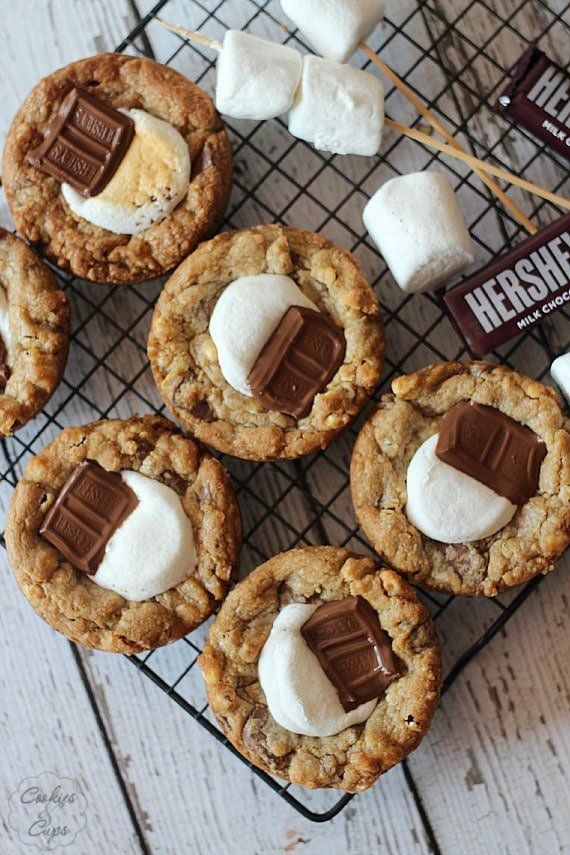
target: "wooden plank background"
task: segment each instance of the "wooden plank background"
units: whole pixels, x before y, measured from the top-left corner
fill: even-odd
[[[38,620],[20,595],[2,553],[0,628],[2,761],[0,775],[0,852],[30,851],[13,840],[7,821],[8,799],[22,778],[47,770],[79,780],[88,802],[86,827],[68,850],[74,853],[270,853],[464,853],[570,852],[569,766],[570,642],[567,584],[568,559],[546,580],[494,641],[465,670],[444,701],[428,737],[409,761],[409,777],[398,767],[327,825],[305,822],[123,658],[76,649]],[[40,77],[71,60],[114,47],[153,4],[141,0],[0,0],[0,143],[23,97]],[[549,30],[544,44],[564,64],[568,63],[568,32],[550,15],[565,10],[565,1],[477,2],[457,25],[468,41],[441,30],[440,48],[453,68],[472,67],[437,106],[459,122],[473,112],[473,94],[496,85],[497,69],[469,46],[487,43],[487,53],[501,66],[511,67],[521,50],[517,31],[527,37]],[[317,229],[323,213],[307,198],[295,202],[292,181],[303,183],[311,166],[309,150],[292,151],[283,169],[269,174],[268,163],[237,140],[232,223],[240,227],[268,218],[282,200],[285,221]],[[114,404],[123,377],[141,375],[134,388],[152,403],[159,403],[139,347],[111,350],[105,361],[111,371],[97,370],[57,418],[60,424],[78,423],[102,412],[124,416],[144,406],[133,393]],[[92,307],[80,296],[71,295],[76,322],[87,321],[81,339],[99,356],[116,334],[114,319],[125,325],[144,309],[134,292],[112,296],[90,284],[82,293],[96,305],[104,302],[104,312],[87,322]],[[353,243],[349,227],[361,232],[360,213],[364,197],[394,172],[424,168],[430,156],[414,144],[401,143],[364,181],[363,193],[346,201],[347,211],[325,223],[324,231],[344,246]],[[196,28],[214,11],[205,31],[219,37],[224,26],[244,26],[254,11],[251,1],[171,0],[163,14],[168,19]],[[449,608],[441,628],[449,664],[496,614],[491,604],[455,601]],[[506,162],[545,186],[555,186],[565,173],[548,158],[538,158],[527,167],[536,146],[513,133],[499,151]],[[486,200],[475,177],[461,186],[460,199],[476,240],[498,249],[505,243],[495,213],[475,222]],[[405,25],[412,42],[396,36],[384,54],[395,69],[405,74],[429,36],[425,18],[417,14]],[[270,518],[256,531],[246,566],[289,545],[287,529]],[[64,385],[49,408],[52,413],[94,364],[86,350],[75,344]],[[349,194],[341,175],[326,169],[310,191],[332,210]],[[427,98],[436,98],[445,81],[441,69],[432,61],[420,64],[408,80]],[[326,503],[340,476],[323,460],[308,475],[310,489]],[[291,145],[287,133],[274,124],[256,134],[256,143],[269,160]],[[472,138],[492,142],[504,126],[477,111],[465,124]],[[543,375],[549,360],[532,339],[515,358],[533,376]],[[416,297],[407,307],[405,319],[412,328],[422,330],[435,320],[430,302]],[[165,60],[179,45],[175,37],[150,24],[147,34],[158,60]],[[176,647],[154,655],[153,666],[169,680],[185,665]],[[262,469],[254,485],[269,499],[286,491],[286,466],[282,484],[276,471]],[[293,491],[279,503],[280,514],[294,526],[306,523],[307,510]],[[387,329],[392,364],[411,348],[406,328],[392,322]],[[172,64],[194,79],[209,67],[200,55],[183,48]],[[430,338],[449,357],[457,353],[458,341],[445,323]],[[553,211],[514,191],[513,196],[538,223],[551,219]],[[361,242],[356,253],[373,279],[378,278],[380,261],[369,243]],[[466,0],[430,1],[430,7],[452,20],[467,8]],[[389,20],[398,23],[414,13],[414,0],[389,0]],[[399,96],[389,97],[387,106],[394,117],[411,123],[415,115]],[[41,447],[57,429],[39,420],[25,435]],[[359,158],[336,160],[348,179],[360,180],[364,166]],[[557,324],[547,331],[554,351],[568,344],[568,330]],[[384,278],[381,297],[385,308],[395,308],[401,294]],[[403,366],[408,370],[427,363],[434,355],[420,346]],[[353,519],[346,491],[335,500],[334,511],[342,521]],[[182,690],[191,701],[200,696],[199,677],[192,671]],[[252,497],[241,501],[247,527],[260,517]],[[329,517],[324,530],[333,543],[344,539],[345,531]],[[334,461],[347,462],[351,437],[335,445]],[[511,25],[495,41],[496,13],[511,16]],[[149,321],[145,318],[132,336],[143,347]],[[258,201],[240,204],[245,188],[256,185]],[[11,490],[1,484],[0,499],[4,514]],[[260,17],[250,29],[263,35],[268,24]],[[421,814],[409,780],[421,794],[425,815]],[[211,90],[214,74],[209,70],[202,84]],[[272,0],[267,9],[280,18],[278,2]],[[236,123],[236,134],[248,133],[248,123]],[[431,17],[432,35],[438,34],[438,18]],[[0,222],[11,222],[3,206]],[[387,149],[398,141],[387,135]],[[517,231],[507,218],[508,234]],[[155,297],[156,285],[144,292]]]

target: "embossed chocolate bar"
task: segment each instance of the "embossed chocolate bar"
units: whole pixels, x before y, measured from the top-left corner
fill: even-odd
[[[86,197],[94,196],[101,192],[111,179],[121,162],[132,140],[134,133],[134,122],[128,117],[82,89],[73,88],[64,99],[41,144],[27,156],[28,161],[53,177],[70,185]]]
[[[531,44],[521,59],[515,71],[511,82],[499,97],[494,109],[498,112],[512,119],[565,158],[570,160],[570,73],[548,58],[538,47],[536,39]]]
[[[55,502],[48,512],[40,529],[40,534],[54,546],[75,567],[90,575],[95,574],[104,554],[106,545],[115,531],[138,505],[138,500],[135,494],[122,479],[119,473],[107,471],[95,462],[85,461],[78,465],[63,486]]]
[[[495,259],[475,274],[447,292],[443,297],[444,305],[466,340],[472,353],[477,356],[484,356],[516,335],[535,326],[561,308],[570,308],[570,212]]]
[[[301,631],[303,638],[337,691],[344,710],[348,712],[368,701],[382,696],[388,686],[400,676],[391,645],[390,637],[381,626],[376,612],[364,598],[356,596],[320,605],[302,627]]]
[[[310,412],[316,394],[324,389],[338,370],[344,359],[346,344],[342,331],[331,321],[323,315],[310,309],[293,306],[286,312],[278,326],[261,352],[248,378],[254,396],[268,409],[288,414],[297,419],[304,417]]]
[[[514,504],[522,505],[537,493],[540,468],[546,454],[546,446],[534,432],[495,408],[463,400],[450,409],[441,422],[436,452],[440,459],[462,472],[474,478]]]

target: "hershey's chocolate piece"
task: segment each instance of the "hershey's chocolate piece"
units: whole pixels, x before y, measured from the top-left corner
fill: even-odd
[[[514,73],[512,80],[500,96],[494,108],[498,112],[510,118],[525,128],[559,154],[570,160],[570,73],[551,60],[538,48],[536,39],[524,53]]]
[[[343,332],[325,316],[310,309],[293,306],[288,309],[260,354],[248,377],[253,394],[266,408],[290,415],[297,419],[303,418],[310,412],[315,396],[326,387],[338,370],[344,359],[346,344]]]
[[[492,261],[478,272],[447,292],[443,298],[445,307],[466,340],[472,353],[477,356],[483,356],[521,332],[530,329],[561,308],[570,306],[570,213],[567,213],[520,244]]]
[[[522,505],[537,493],[541,465],[546,453],[545,443],[530,429],[509,417],[496,408],[463,400],[451,408],[442,419],[436,451],[437,457],[462,472],[474,478],[514,504]]]
[[[355,596],[324,604],[317,608],[301,629],[301,634],[336,690],[344,710],[348,712],[366,702],[383,695],[388,686],[397,679],[400,675],[392,649],[390,636],[381,627],[377,613],[363,597]]]
[[[85,197],[95,196],[103,190],[118,168],[132,140],[134,133],[134,121],[86,91],[79,88],[73,88],[63,100],[58,112],[48,128],[42,143],[27,156],[28,161],[53,177],[70,185]]]
[[[90,575],[95,574],[104,554],[105,548],[112,535],[138,505],[138,498],[117,472],[108,472],[95,462],[85,461],[78,465],[63,486],[55,502],[48,512],[40,529],[40,534],[60,551],[63,557],[75,567]]]
[[[3,339],[0,335],[0,390],[4,390],[10,377],[11,371],[6,362],[7,356],[7,349]]]

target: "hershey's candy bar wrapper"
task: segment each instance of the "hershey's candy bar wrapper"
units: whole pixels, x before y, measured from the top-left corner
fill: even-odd
[[[443,298],[445,308],[463,335],[474,356],[482,357],[520,333],[530,329],[562,308],[570,309],[570,212],[501,256],[496,258],[478,272],[447,292]]]
[[[494,107],[495,111],[509,118],[526,129],[563,157],[570,160],[570,73],[549,58],[539,48],[534,40],[523,55],[510,83],[502,93]]]

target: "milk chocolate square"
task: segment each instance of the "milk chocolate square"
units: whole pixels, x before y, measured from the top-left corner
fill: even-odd
[[[95,574],[104,554],[106,546],[112,535],[139,503],[136,495],[117,472],[108,472],[95,462],[85,461],[78,465],[63,486],[55,502],[48,512],[40,529],[40,534],[49,542],[76,568],[90,575]]]
[[[315,396],[326,387],[338,370],[344,359],[346,344],[342,331],[324,315],[309,309],[293,306],[286,313],[261,352],[248,378],[253,395],[268,409],[284,413],[300,419],[308,415],[312,407]]]
[[[320,605],[301,628],[301,634],[336,690],[344,710],[348,712],[367,702],[383,695],[389,685],[400,676],[388,634],[382,629],[376,612],[364,598],[356,596]]]
[[[533,431],[495,408],[463,400],[451,408],[446,414],[440,426],[436,455],[442,460],[465,474],[469,475],[516,505],[522,505],[537,493],[541,465],[546,453],[546,446]]]
[[[84,196],[94,196],[101,192],[111,179],[119,166],[132,140],[134,133],[134,121],[83,89],[73,88],[64,99],[41,144],[27,156],[28,161],[59,181],[67,183]]]

